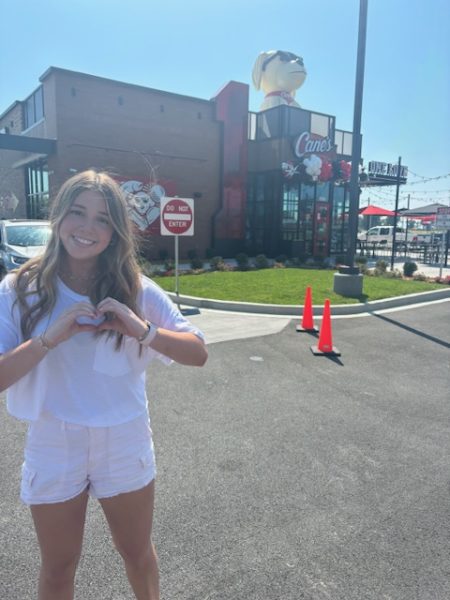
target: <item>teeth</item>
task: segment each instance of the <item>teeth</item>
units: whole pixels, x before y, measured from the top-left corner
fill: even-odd
[[[73,236],[74,240],[84,245],[91,245],[95,243],[94,241],[90,240],[89,240],[75,236]]]

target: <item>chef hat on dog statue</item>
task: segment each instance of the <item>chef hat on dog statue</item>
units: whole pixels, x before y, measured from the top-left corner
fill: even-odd
[[[301,87],[306,77],[306,71],[302,57],[290,52],[277,50],[273,50],[266,52],[261,52],[257,59],[253,68],[252,76],[254,85],[257,90],[261,89],[266,95],[260,109],[263,110],[282,105],[287,105],[296,107],[300,107],[298,103],[294,100],[296,90]]]

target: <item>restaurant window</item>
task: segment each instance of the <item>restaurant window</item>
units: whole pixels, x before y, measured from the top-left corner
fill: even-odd
[[[331,254],[337,254],[346,252],[348,245],[349,226],[348,225],[349,197],[348,189],[344,186],[337,186],[334,188],[333,201],[333,205],[331,219],[331,228],[330,251]]]
[[[41,85],[37,90],[26,99],[23,104],[25,129],[27,129],[40,120],[44,117],[43,87]]]
[[[282,213],[281,217],[282,239],[287,240],[293,240],[297,239],[298,229],[299,191],[299,185],[295,183],[284,183],[283,186]]]
[[[316,191],[316,186],[314,183],[308,184],[303,183],[301,186],[300,206],[299,237],[304,243],[304,247],[303,245],[305,255],[312,256],[313,246],[314,202]]]
[[[34,219],[44,219],[48,218],[49,190],[48,165],[46,161],[42,160],[31,164],[26,168],[26,202],[27,218]]]

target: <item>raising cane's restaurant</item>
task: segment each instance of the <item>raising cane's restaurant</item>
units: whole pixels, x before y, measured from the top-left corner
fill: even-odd
[[[347,247],[350,165],[352,134],[335,128],[335,117],[288,106],[280,106],[250,115],[248,190],[246,209],[246,230],[247,242],[253,249],[264,248],[266,254],[273,256],[280,253],[296,257],[324,257],[345,252]]]
[[[147,250],[149,258],[157,259],[163,250],[173,253],[173,242],[160,234],[160,203],[163,195],[194,199],[195,236],[180,238],[180,256],[185,258],[192,249],[201,257],[209,253],[230,257],[241,251],[275,257],[280,254],[303,258],[344,254],[347,249],[350,166],[353,133],[337,129],[334,116],[315,112],[287,104],[249,113],[249,85],[230,81],[210,100],[199,99],[51,67],[41,76],[39,87],[25,100],[16,102],[0,115],[0,164],[3,176],[0,182],[0,218],[46,218],[48,206],[62,182],[75,172],[88,168],[107,169],[119,181],[127,195],[130,215],[140,233],[151,240]]]

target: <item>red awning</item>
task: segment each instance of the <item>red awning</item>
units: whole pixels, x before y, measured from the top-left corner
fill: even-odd
[[[372,205],[370,205],[362,209],[360,209],[359,214],[365,216],[394,216],[396,212]]]

